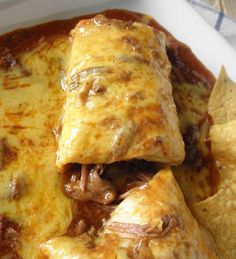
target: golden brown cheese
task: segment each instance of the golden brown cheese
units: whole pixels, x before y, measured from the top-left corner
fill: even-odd
[[[55,164],[57,146],[53,132],[54,127],[57,125],[59,116],[62,108],[64,97],[64,93],[60,85],[61,74],[68,46],[67,39],[62,38],[50,43],[46,40],[42,40],[36,48],[20,56],[20,65],[14,67],[8,71],[0,70],[0,141],[2,144],[0,150],[0,161],[2,156],[4,157],[2,165],[0,169],[0,213],[13,220],[18,224],[21,230],[19,236],[19,248],[17,251],[20,257],[26,259],[41,258],[40,248],[39,250],[40,243],[45,241],[52,236],[64,234],[72,218],[72,202],[63,193],[62,188],[63,180]]]
[[[171,66],[166,55],[164,34],[158,33],[151,27],[140,23],[133,23],[116,20],[110,20],[101,15],[93,19],[80,21],[72,32],[72,48],[68,66],[66,89],[66,101],[64,109],[64,115],[58,153],[58,165],[62,166],[68,163],[80,163],[84,164],[97,163],[108,163],[136,158],[173,164],[180,164],[184,158],[184,145],[179,129],[178,120],[172,94],[172,87],[169,80]]]
[[[184,198],[170,170],[166,169],[156,174],[146,187],[134,191],[122,202],[118,206],[112,214],[110,219],[105,225],[104,231],[100,233],[99,237],[93,239],[86,234],[78,238],[62,237],[55,238],[42,245],[42,251],[49,259],[74,258],[78,259],[83,258],[102,258],[106,259],[125,258],[164,258],[168,259],[175,258],[187,259],[192,258],[217,258],[214,251],[214,245],[210,242],[207,244],[202,234],[196,221],[192,216],[185,203]]]

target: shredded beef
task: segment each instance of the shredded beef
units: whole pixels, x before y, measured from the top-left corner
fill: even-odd
[[[87,201],[85,200],[95,201],[102,204],[110,204],[116,197],[116,190],[114,186],[108,181],[101,178],[99,174],[101,167],[95,166],[90,171],[88,167],[83,165],[80,173],[74,173],[72,174],[69,182],[65,184],[65,193],[71,198],[78,200]]]
[[[78,236],[85,232],[89,232],[91,229],[95,229],[95,234],[104,224],[120,201],[131,194],[135,189],[145,188],[147,183],[157,171],[157,164],[144,161],[145,160],[133,160],[129,161],[117,162],[116,163],[105,165],[90,165],[68,164],[64,169],[64,190],[66,195],[70,198],[74,199],[77,206],[77,211],[75,210],[73,219],[68,229],[67,234],[70,236]]]

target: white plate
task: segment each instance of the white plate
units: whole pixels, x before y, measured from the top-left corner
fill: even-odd
[[[172,33],[177,38],[189,45],[193,51],[212,72],[217,75],[220,69],[221,65],[224,65],[232,79],[236,80],[236,53],[232,47],[192,9],[185,0],[92,0],[17,0],[0,0],[0,33],[14,29],[39,23],[55,19],[62,19],[106,9],[111,8],[121,8],[146,13],[152,16]]]

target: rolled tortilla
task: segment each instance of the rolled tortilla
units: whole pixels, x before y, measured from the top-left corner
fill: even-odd
[[[120,20],[108,19],[101,15],[99,15],[92,19],[80,21],[72,32],[72,47],[68,67],[66,89],[66,102],[64,108],[61,137],[59,143],[57,165],[62,166],[68,163],[94,164],[101,163],[111,163],[115,161],[127,160],[135,158],[172,164],[180,164],[184,158],[184,146],[178,123],[176,109],[172,95],[172,88],[169,78],[171,66],[166,55],[164,34],[156,32],[153,28],[145,24],[125,22]]]

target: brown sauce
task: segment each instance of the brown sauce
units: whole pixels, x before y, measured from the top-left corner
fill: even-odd
[[[85,232],[90,231],[92,235],[95,235],[99,229],[103,226],[103,221],[109,219],[109,218],[113,210],[114,210],[116,206],[114,205],[103,205],[96,202],[90,201],[86,201],[82,202],[77,202],[74,214],[75,215],[71,223],[68,228],[67,233],[68,236],[72,236],[76,237]]]
[[[11,147],[10,147],[5,139],[0,139],[0,170],[4,169],[4,168],[14,160],[17,158],[17,154],[16,150],[15,150]]]
[[[0,215],[0,258],[4,257],[5,258],[16,258],[14,259],[20,258],[17,252],[17,251],[19,247],[19,242],[18,240],[20,232],[20,228],[19,225],[14,222],[6,217],[2,215]]]

